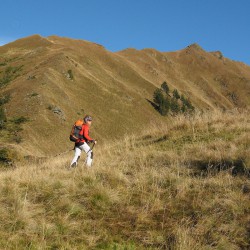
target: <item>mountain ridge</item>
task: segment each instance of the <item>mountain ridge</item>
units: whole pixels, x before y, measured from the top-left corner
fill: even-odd
[[[11,94],[10,102],[4,105],[6,110],[7,118],[23,116],[31,120],[23,125],[23,131],[19,132],[23,139],[19,146],[27,153],[42,155],[52,151],[60,152],[71,145],[67,140],[69,131],[73,121],[87,113],[92,114],[95,120],[92,134],[103,142],[117,138],[125,134],[138,131],[152,123],[170,122],[169,117],[161,117],[147,100],[152,100],[154,89],[166,81],[170,87],[171,91],[176,88],[181,93],[190,98],[198,110],[207,110],[245,108],[250,105],[249,91],[250,79],[250,67],[223,57],[219,52],[207,52],[196,44],[188,46],[182,50],[174,52],[162,52],[152,49],[135,50],[131,48],[116,52],[109,51],[102,46],[88,41],[52,36],[45,38],[38,35],[33,35],[0,47],[1,63],[6,65],[0,67],[0,76],[2,78],[7,67],[22,67],[17,77],[8,84],[0,89],[1,95]],[[72,71],[73,79],[68,78],[68,70]],[[4,143],[13,143],[6,140]]]

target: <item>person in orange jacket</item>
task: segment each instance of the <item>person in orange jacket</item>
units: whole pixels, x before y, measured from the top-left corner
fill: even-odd
[[[92,117],[88,115],[87,114],[84,118],[84,123],[80,132],[80,139],[77,140],[75,144],[75,154],[70,166],[73,168],[77,166],[77,163],[80,157],[82,150],[87,154],[86,162],[86,166],[91,167],[93,159],[93,152],[89,145],[88,144],[89,142],[93,142],[95,144],[98,142],[89,136],[89,129],[92,123]]]

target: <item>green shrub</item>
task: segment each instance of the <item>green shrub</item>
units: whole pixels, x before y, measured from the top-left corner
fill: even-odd
[[[53,105],[49,104],[47,108],[49,110],[51,110],[55,107]]]
[[[12,161],[11,159],[11,155],[9,150],[5,148],[1,148],[3,149],[0,149],[0,165],[3,164],[5,164]]]
[[[190,100],[186,98],[182,95],[181,94],[181,98],[180,98],[182,102],[182,110],[189,111],[194,111],[195,109],[193,105],[192,105]]]
[[[2,79],[0,79],[0,87],[2,87],[6,85],[11,81],[11,77],[8,75],[4,75]]]
[[[10,121],[14,123],[14,124],[18,124],[18,125],[26,122],[30,120],[29,119],[23,116],[21,116],[19,117],[14,118]]]
[[[0,97],[0,106],[5,104],[9,102],[10,98],[10,94],[7,95],[2,97]]]
[[[0,87],[2,87],[6,85],[19,76],[20,75],[15,73],[19,72],[22,69],[23,65],[19,66],[15,66],[17,67],[9,66],[6,68],[3,76],[0,80]]]
[[[18,159],[18,156],[16,152],[10,149],[5,148],[1,148],[0,151],[0,166],[5,168],[7,167],[11,167],[15,166],[13,165],[13,161],[16,159]]]
[[[0,130],[6,129],[6,125],[4,121],[0,120]]]
[[[38,93],[34,92],[30,94],[29,93],[28,97],[34,97],[40,95]]]
[[[17,73],[18,72],[22,69],[24,65],[20,65],[22,66],[12,67],[12,69],[11,70],[13,74]]]
[[[183,113],[187,112],[187,108],[183,103],[181,107],[181,112]]]
[[[1,61],[0,66],[6,66],[8,64],[6,62],[2,62]]]
[[[0,162],[5,162],[9,161],[8,152],[6,148],[2,148],[4,149],[0,149]]]
[[[0,120],[6,121],[6,117],[5,112],[3,107],[0,107]]]
[[[0,107],[0,123],[1,121],[6,122],[7,120],[4,108],[2,107]]]

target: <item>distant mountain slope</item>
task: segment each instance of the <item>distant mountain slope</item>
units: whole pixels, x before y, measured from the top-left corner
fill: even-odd
[[[182,93],[191,98],[194,105],[199,109],[230,109],[236,107],[245,107],[250,105],[250,67],[242,63],[232,61],[226,58],[219,52],[208,53],[195,44],[176,52],[160,52],[153,49],[145,49],[140,51],[133,49],[128,49],[115,53],[108,51],[102,46],[91,42],[53,36],[45,38],[38,35],[34,35],[0,47],[0,80],[9,76],[9,82],[1,86],[0,93],[2,97],[10,95],[10,101],[4,105],[8,119],[17,118],[23,116],[30,120],[22,125],[23,131],[17,132],[24,140],[18,145],[7,136],[2,136],[2,143],[10,144],[14,147],[18,147],[22,154],[53,155],[71,147],[71,143],[68,140],[68,134],[73,122],[87,113],[93,115],[94,119],[92,135],[102,142],[120,137],[126,133],[136,132],[156,121],[160,122],[168,119],[159,115],[147,100],[151,100],[155,87],[159,87],[163,81],[167,81],[172,90],[176,88]]]

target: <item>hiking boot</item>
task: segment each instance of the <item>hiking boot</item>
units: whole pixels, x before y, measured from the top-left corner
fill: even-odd
[[[70,167],[72,168],[76,168],[77,165],[75,161]]]

